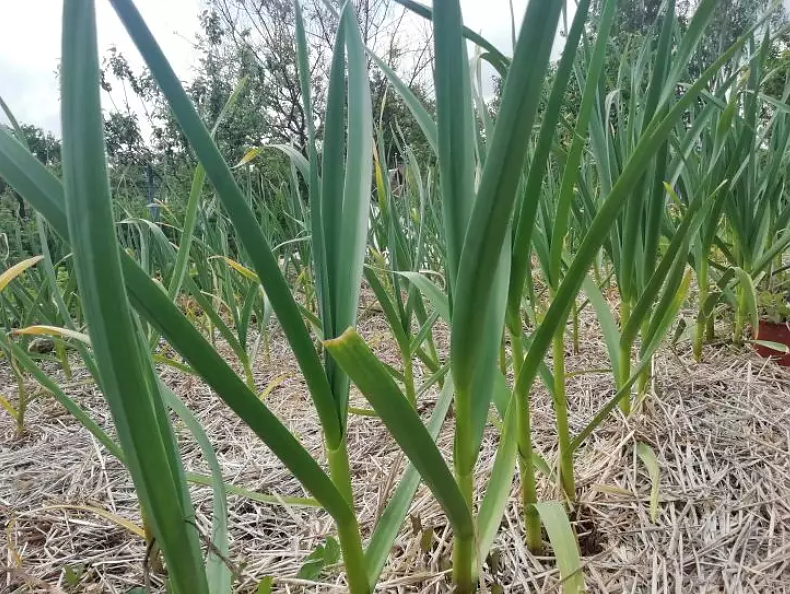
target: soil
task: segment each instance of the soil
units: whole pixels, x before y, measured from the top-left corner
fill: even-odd
[[[575,458],[579,502],[570,511],[580,542],[588,593],[629,592],[790,592],[790,372],[751,352],[724,345],[706,345],[703,363],[695,364],[685,344],[677,352],[667,347],[657,355],[648,395],[627,420],[617,411],[582,445]],[[97,508],[139,525],[139,510],[128,473],[93,438],[50,397],[43,395],[29,406],[26,434],[18,438],[9,415],[0,412],[0,527],[7,551],[0,560],[0,592],[127,592],[144,583],[146,549],[143,540],[107,517],[74,506]],[[242,577],[239,592],[253,592],[261,578],[274,575],[276,592],[344,592],[341,568],[331,568],[315,582],[295,578],[306,556],[334,532],[330,518],[318,508],[261,502],[230,495],[231,561]],[[305,497],[303,489],[258,439],[198,378],[163,368],[163,380],[195,411],[214,445],[227,482],[268,495]],[[450,529],[429,491],[420,487],[376,591],[449,593]],[[364,537],[368,537],[404,466],[402,456],[377,419],[352,415],[348,428],[356,501]],[[551,549],[535,556],[525,548],[515,472],[512,497],[493,549],[483,567],[482,584],[488,592],[560,592],[561,586]],[[275,382],[266,403],[323,464],[321,433],[298,369],[282,335],[273,329],[269,353],[260,353],[254,375],[260,391]],[[568,379],[571,429],[577,433],[614,392],[605,349],[593,317],[582,316],[580,353],[567,352],[567,372],[579,372]],[[556,458],[552,403],[545,390],[538,385],[531,395],[535,447],[552,464]],[[68,382],[52,363],[44,367],[105,429],[111,430],[111,421],[100,392],[80,373]],[[361,332],[385,361],[399,366],[399,357],[381,313],[367,308],[360,323]],[[634,448],[640,441],[653,447],[660,468],[658,514],[654,523],[650,516],[651,479]],[[184,426],[175,424],[187,470],[206,473],[206,465]],[[484,438],[478,470],[478,485],[486,485],[498,439],[491,429]],[[205,532],[210,524],[211,492],[208,487],[192,486],[199,527]],[[540,500],[562,500],[554,482],[539,474]],[[438,441],[449,461],[452,450],[451,426],[448,421]],[[0,383],[6,396],[16,393],[9,369],[0,366]],[[428,392],[420,409],[429,412],[437,394]],[[437,328],[439,346],[447,352],[446,329]],[[425,529],[434,531],[429,548],[421,545]],[[153,589],[161,589],[161,577],[151,574]],[[417,365],[417,383],[429,375]],[[368,407],[355,393],[352,406]]]

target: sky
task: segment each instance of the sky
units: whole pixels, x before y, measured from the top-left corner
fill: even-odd
[[[58,134],[60,129],[57,70],[60,52],[60,28],[62,0],[0,0],[0,94],[20,122],[35,124]],[[194,58],[193,44],[198,25],[198,15],[203,4],[202,0],[135,0],[136,5],[156,37],[177,73],[183,79],[189,79]],[[511,53],[511,25],[509,0],[461,0],[465,24],[488,39],[507,54]],[[97,5],[99,49],[102,56],[113,44],[128,58],[133,70],[140,71],[142,61],[107,0],[98,0]],[[528,0],[512,0],[516,17],[523,15]],[[106,109],[111,107],[111,99],[102,94]],[[558,38],[554,53],[559,53],[561,42]],[[786,8],[790,9],[790,0],[783,0]],[[6,122],[5,117],[0,114],[0,122]]]
[[[57,69],[60,53],[60,26],[63,0],[0,0],[0,94],[20,122],[35,124],[58,134],[60,129]],[[202,0],[135,0],[135,4],[151,29],[177,73],[183,79],[189,79],[194,57],[193,46]],[[464,19],[468,26],[481,33],[502,50],[510,54],[511,44],[510,8],[508,0],[462,0]],[[142,60],[108,2],[100,0],[97,4],[98,42],[101,56],[114,44],[128,59],[134,71],[140,71]],[[513,0],[515,14],[523,15],[527,0]],[[105,108],[111,108],[110,99],[104,95]],[[0,114],[0,122],[6,122],[4,115]]]
[[[60,55],[62,0],[0,0],[0,93],[18,120],[25,123],[32,123],[58,134],[60,127],[57,69]],[[185,78],[189,76],[192,44],[198,25],[199,0],[136,0],[136,5],[157,38],[179,74]],[[133,69],[137,70],[142,62],[119,20],[106,0],[99,0],[97,4],[98,42],[101,56],[113,45],[130,58]]]

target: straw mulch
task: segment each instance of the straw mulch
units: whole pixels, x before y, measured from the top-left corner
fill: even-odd
[[[694,365],[687,353],[664,349],[657,358],[650,395],[628,421],[616,412],[586,441],[575,458],[579,497],[573,515],[581,543],[588,592],[790,592],[790,372],[745,351],[722,345],[706,346],[706,362]],[[144,541],[105,517],[70,506],[91,506],[140,524],[137,502],[127,472],[49,397],[43,396],[31,404],[26,434],[18,439],[8,415],[0,413],[0,534],[7,550],[0,560],[0,592],[126,592],[149,579],[155,590],[161,587],[161,577],[146,569]],[[239,591],[252,593],[263,576],[275,576],[275,592],[344,592],[341,568],[329,568],[316,583],[295,578],[306,556],[334,532],[329,516],[316,508],[265,504],[230,495],[231,560],[240,577]],[[163,378],[198,415],[215,447],[227,482],[266,494],[305,496],[303,490],[260,441],[196,378],[164,369]],[[421,487],[376,591],[449,593],[450,530],[430,494]],[[405,463],[376,418],[353,416],[348,429],[359,515],[365,536],[369,535]],[[530,554],[524,546],[516,480],[513,495],[492,555],[483,564],[483,586],[490,592],[558,592],[562,589],[550,547],[542,557]],[[267,403],[319,459],[323,459],[321,435],[301,377],[280,333],[274,332],[269,359],[262,353],[255,371],[260,390],[276,380]],[[573,430],[578,432],[613,392],[606,354],[593,320],[583,319],[580,353],[568,352],[568,371],[600,370],[573,376],[568,385]],[[541,386],[534,389],[532,401],[536,447],[550,462],[555,458],[552,403]],[[382,316],[368,311],[360,324],[364,335],[388,363],[399,364]],[[638,441],[652,446],[660,468],[660,502],[655,523],[650,518],[651,477],[634,450]],[[93,385],[73,385],[85,377],[75,379],[68,391],[105,428],[111,425],[105,404]],[[183,426],[176,422],[187,470],[207,473],[206,464]],[[210,525],[211,489],[194,485],[192,490],[202,531]],[[493,462],[497,438],[492,431],[484,440],[479,467],[481,486]],[[542,500],[560,499],[558,488],[543,476],[540,487]],[[453,448],[449,422],[439,441],[448,458]],[[12,394],[16,387],[7,369],[0,370],[4,394]],[[417,527],[434,530],[429,548],[424,551]],[[435,394],[425,396],[422,408],[429,413]],[[446,348],[446,331],[437,329],[441,348]],[[60,371],[50,367],[51,374],[65,384]],[[357,395],[354,405],[366,406]]]

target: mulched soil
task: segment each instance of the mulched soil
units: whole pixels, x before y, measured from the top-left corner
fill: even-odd
[[[649,394],[628,420],[617,411],[587,440],[575,457],[579,497],[572,514],[582,547],[585,580],[589,592],[766,592],[790,592],[790,372],[748,351],[723,344],[706,346],[704,363],[695,364],[682,343],[677,352],[666,347],[657,355]],[[43,395],[29,407],[26,434],[18,437],[8,415],[0,411],[0,527],[7,551],[0,559],[0,592],[125,592],[144,583],[146,550],[143,540],[107,518],[74,506],[98,508],[140,525],[139,507],[127,472],[50,397]],[[344,592],[341,568],[331,568],[317,583],[294,578],[307,555],[335,531],[328,515],[317,508],[255,502],[230,495],[231,560],[242,577],[240,592],[252,592],[263,576],[275,576],[275,592]],[[165,368],[161,376],[198,416],[217,451],[227,482],[270,495],[304,497],[305,492],[253,433],[197,378]],[[450,529],[428,490],[421,486],[376,591],[449,593]],[[364,536],[369,535],[404,467],[402,456],[377,419],[353,415],[348,428],[357,507]],[[490,592],[558,592],[562,590],[550,548],[543,557],[531,554],[524,545],[516,479],[511,499],[491,556],[483,566],[483,587]],[[274,330],[268,352],[261,352],[254,372],[259,391],[275,383],[266,403],[320,461],[324,459],[321,433],[304,384],[282,334]],[[572,429],[577,433],[614,392],[606,352],[593,318],[582,316],[580,353],[567,352],[567,372],[580,372],[567,381]],[[552,463],[556,456],[552,402],[545,390],[538,385],[531,394],[536,448]],[[52,364],[45,369],[105,428],[112,427],[101,393],[79,373],[69,383]],[[400,358],[381,314],[368,307],[362,317],[360,331],[385,361],[398,366]],[[639,441],[653,447],[660,469],[659,507],[655,523],[650,518],[651,477],[634,449]],[[187,470],[208,473],[207,467],[185,428],[175,421]],[[211,490],[193,485],[192,493],[202,531],[210,525]],[[480,486],[490,472],[498,437],[490,430],[485,436],[478,469]],[[556,484],[540,475],[540,499],[561,500]],[[0,368],[2,394],[13,397],[16,386],[7,368]],[[451,422],[447,422],[438,442],[449,460],[452,452]],[[427,552],[420,545],[421,535],[411,528],[417,524],[435,530]],[[447,329],[436,327],[438,344],[446,352]],[[436,392],[424,395],[420,410],[430,411]],[[162,585],[156,573],[149,576],[155,590]],[[428,375],[417,365],[417,384]],[[357,394],[351,404],[366,407]]]

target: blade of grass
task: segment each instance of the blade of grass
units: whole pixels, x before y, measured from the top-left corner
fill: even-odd
[[[554,553],[562,582],[562,594],[580,594],[585,591],[584,579],[581,570],[580,555],[577,541],[563,504],[559,502],[545,502],[534,505],[539,514],[548,534]]]
[[[468,506],[432,437],[406,398],[391,378],[384,367],[355,330],[349,329],[338,338],[324,341],[326,348],[348,374],[377,413],[404,453],[414,465],[443,508],[457,536],[471,538],[475,532]]]
[[[314,495],[333,518],[346,519],[352,514],[351,509],[321,468],[287,429],[261,402],[198,331],[188,321],[165,294],[126,252],[120,252],[124,278],[133,307],[150,323],[155,326],[192,367],[197,370],[222,399],[261,439],[289,469],[310,493]],[[65,202],[63,188],[52,174],[4,130],[0,129],[0,174],[44,216],[53,228],[67,243],[71,240],[64,207]]]
[[[466,38],[477,45],[483,48],[493,56],[495,63],[501,64],[503,68],[510,62],[500,51],[487,40],[467,27],[463,27],[463,33]],[[434,10],[432,8],[411,0],[397,0],[395,1],[416,14],[426,19],[431,20],[434,18],[433,14]]]
[[[146,518],[150,518],[157,543],[167,560],[172,585],[179,592],[209,593],[196,530],[190,523],[195,514],[187,497],[181,464],[164,408],[154,380],[150,362],[143,357],[124,289],[105,162],[102,116],[99,95],[99,73],[94,6],[92,0],[66,0],[63,14],[63,48],[61,65],[63,138],[62,154],[69,235],[73,238],[74,260],[85,317],[88,323],[104,394],[110,408],[122,448]]]
[[[160,386],[165,402],[183,422],[194,438],[211,472],[212,502],[212,522],[210,543],[206,565],[206,573],[210,594],[229,594],[231,590],[232,573],[227,563],[230,557],[228,537],[228,509],[221,467],[208,437],[196,416],[170,389],[160,382]]]
[[[373,533],[365,551],[365,560],[370,584],[376,583],[379,578],[399,532],[421,480],[418,469],[411,463],[406,469],[395,491],[376,525]],[[452,403],[453,391],[452,381],[448,379],[441,392],[426,428],[432,440],[436,440]]]
[[[342,430],[329,383],[289,287],[279,268],[278,262],[268,245],[249,206],[226,164],[171,67],[131,0],[111,0],[112,5],[147,64],[166,98],[175,117],[198,157],[233,223],[235,231],[248,254],[300,365],[329,443],[334,446],[339,443]]]
[[[13,280],[22,274],[24,271],[33,266],[43,259],[43,256],[35,256],[21,261],[4,271],[0,276],[0,292]]]
[[[474,362],[478,354],[476,337],[481,333],[485,319],[479,312],[486,311],[494,285],[493,281],[508,227],[507,222],[511,216],[532,126],[539,102],[561,7],[561,2],[530,3],[521,29],[510,76],[506,79],[501,106],[470,221],[463,245],[457,283],[457,302],[454,306],[451,343],[451,358],[453,375],[457,390],[464,391],[471,385]],[[437,91],[437,110],[440,98]],[[439,66],[437,47],[437,71]]]
[[[651,481],[650,508],[650,514],[651,522],[655,523],[657,518],[659,498],[659,477],[660,473],[657,459],[654,450],[648,445],[639,441],[636,445],[636,453],[646,468]]]

